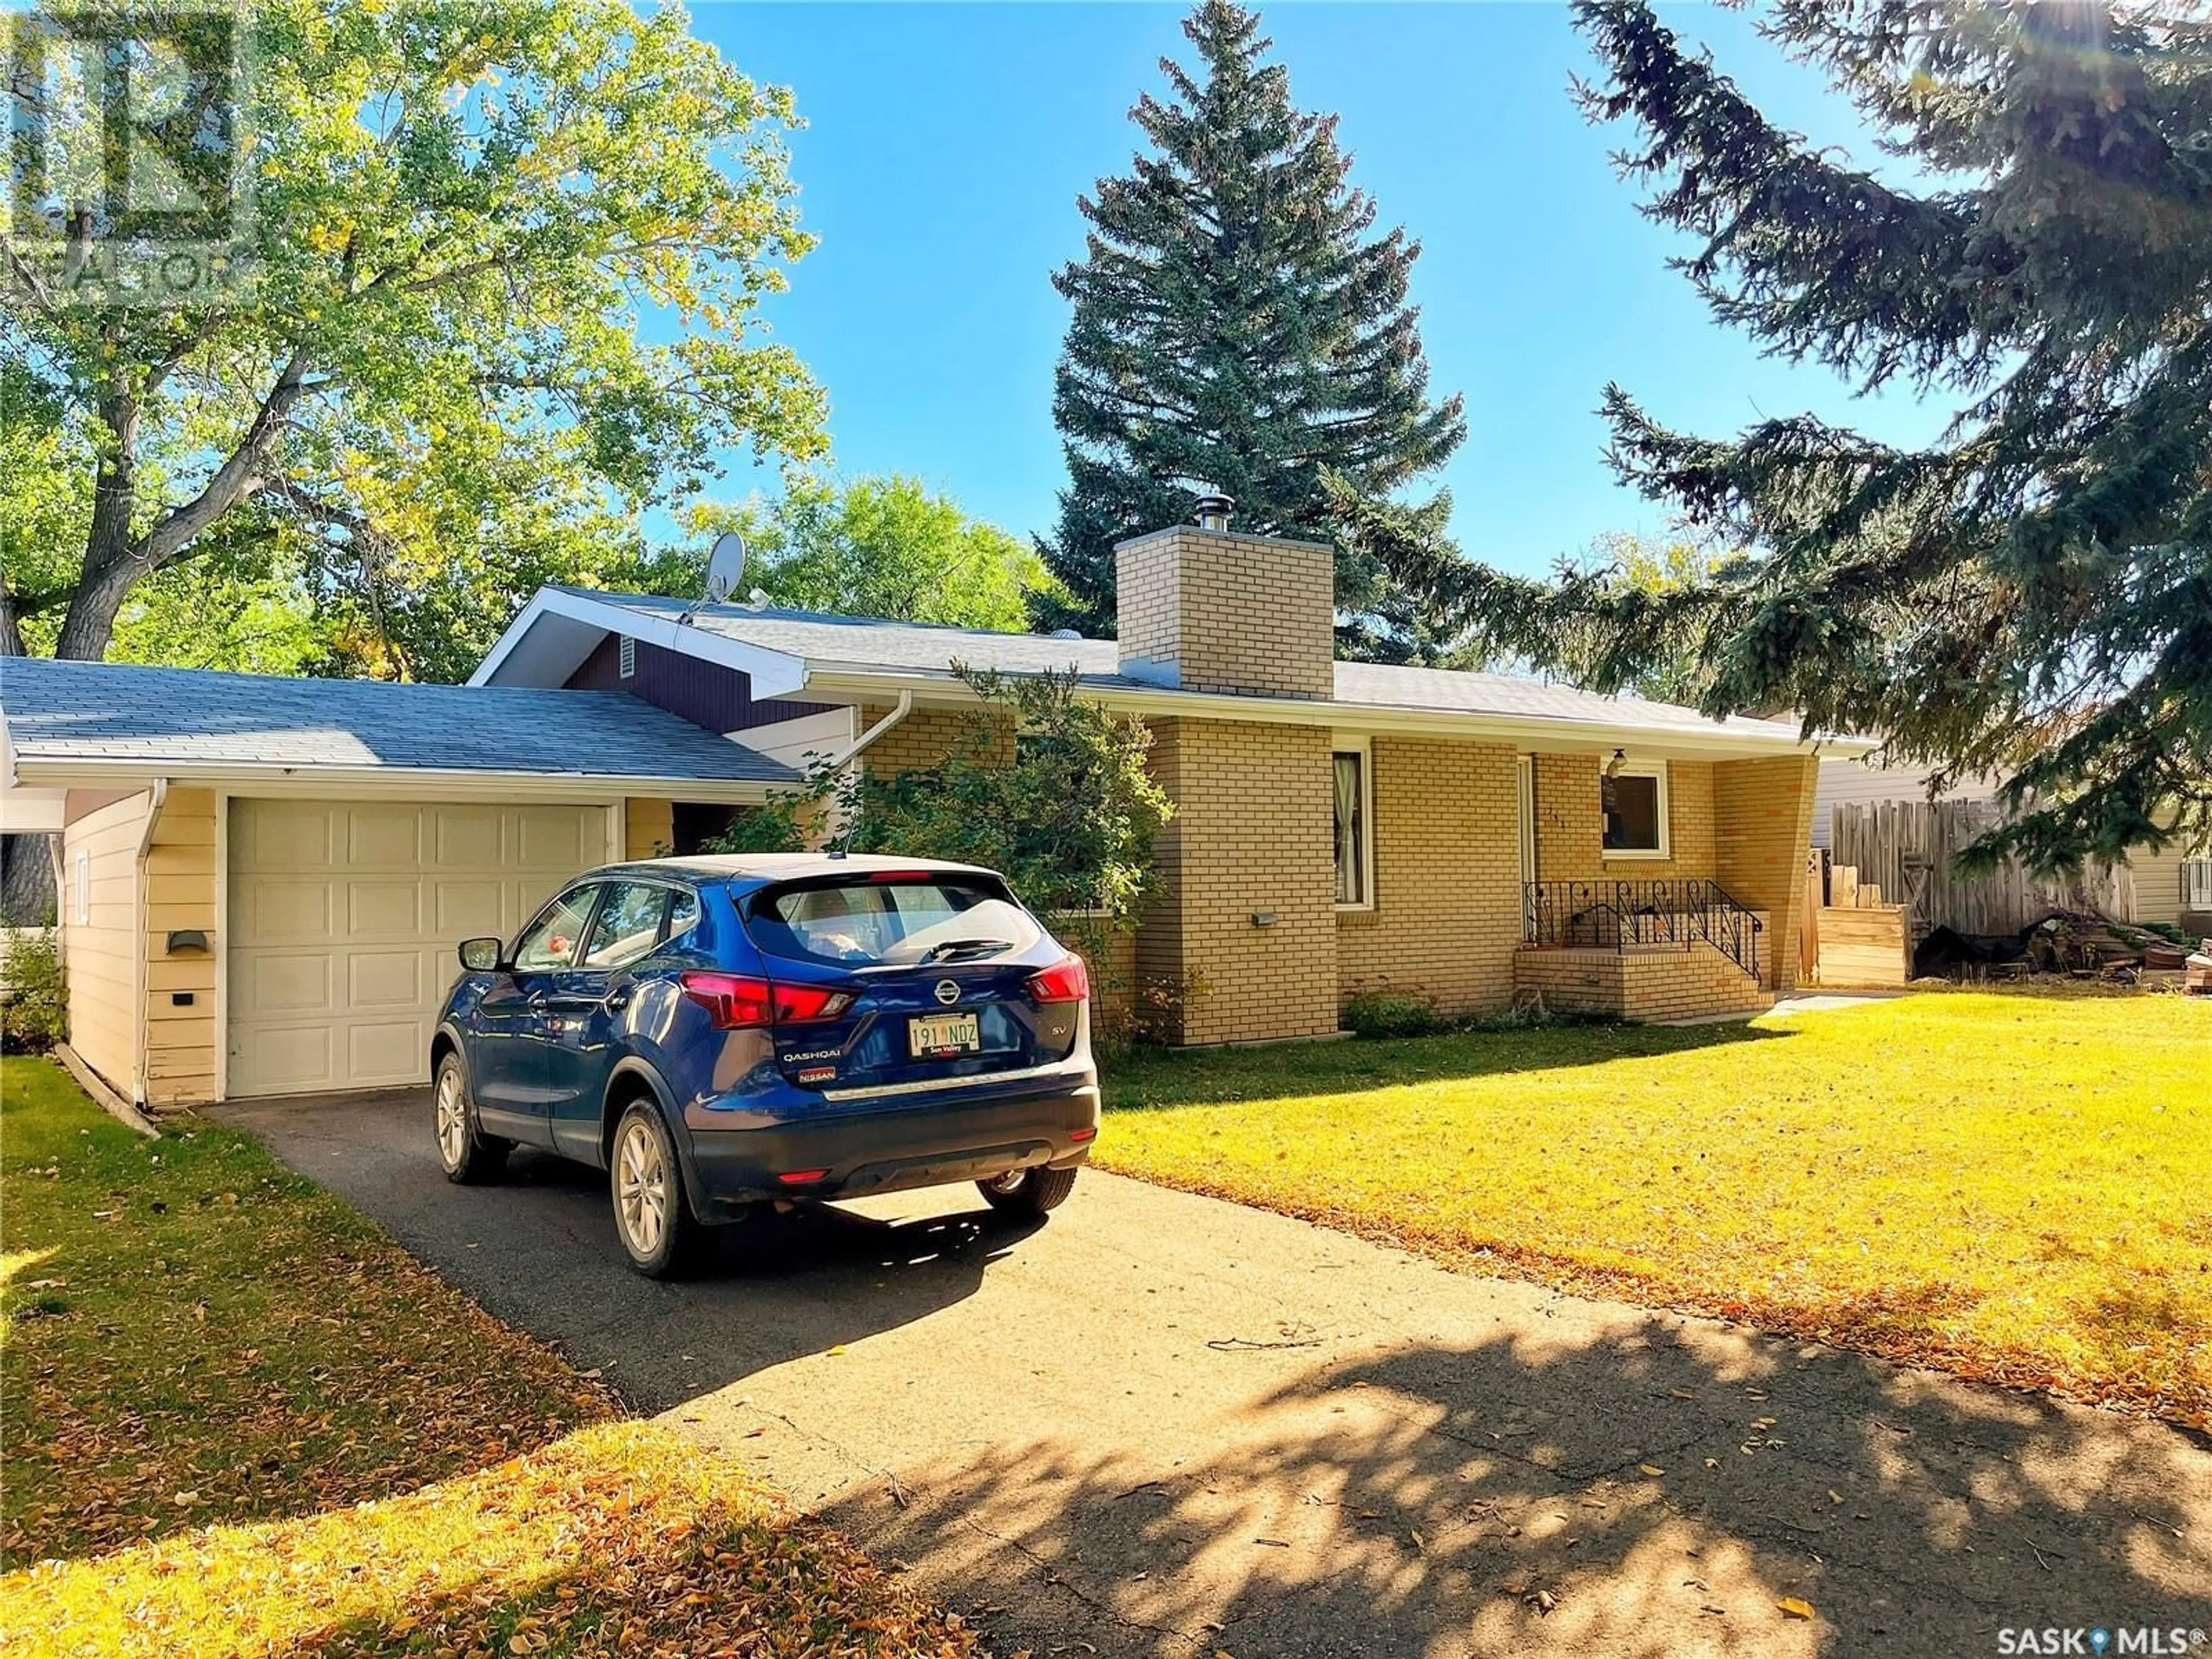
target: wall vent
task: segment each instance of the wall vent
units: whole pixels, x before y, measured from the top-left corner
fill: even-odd
[[[625,679],[634,678],[635,672],[635,641],[632,636],[623,635],[619,639],[618,655],[618,668],[619,677]]]

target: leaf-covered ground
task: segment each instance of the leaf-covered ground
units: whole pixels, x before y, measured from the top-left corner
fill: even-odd
[[[835,1534],[796,1520],[742,1470],[649,1425],[620,1422],[615,1401],[548,1350],[499,1324],[424,1270],[374,1225],[233,1132],[203,1125],[144,1140],[101,1113],[45,1061],[0,1060],[0,1194],[7,1319],[0,1412],[5,1462],[0,1650],[14,1655],[417,1654],[450,1659],[515,1655],[968,1655],[973,1636],[881,1574]]]
[[[2086,998],[1960,993],[1690,1030],[1602,1027],[1252,1050],[1136,1054],[1108,1071],[1109,1116],[1095,1158],[1105,1168],[1294,1213],[1405,1244],[1456,1266],[1533,1278],[1575,1291],[1735,1317],[1978,1377],[2137,1408],[2212,1427],[2212,1002],[2162,995]]]

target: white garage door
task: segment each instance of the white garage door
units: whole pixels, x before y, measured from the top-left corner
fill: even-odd
[[[462,938],[489,933],[508,939],[561,882],[607,858],[607,808],[234,799],[229,807],[228,1094],[246,1096],[402,1085],[422,1080],[437,1009],[458,970],[453,948]]]

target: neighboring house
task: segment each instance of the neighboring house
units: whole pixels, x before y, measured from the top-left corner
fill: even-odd
[[[8,659],[0,668],[11,785],[46,796],[65,824],[63,916],[78,1053],[118,1088],[153,1104],[416,1080],[458,938],[514,931],[564,874],[605,859],[688,849],[819,756],[888,771],[934,762],[975,703],[955,665],[1022,674],[1074,670],[1086,695],[1144,716],[1154,732],[1152,766],[1177,809],[1158,848],[1161,890],[1134,938],[1133,972],[1169,1005],[1164,1038],[1190,1044],[1327,1036],[1360,988],[1415,989],[1453,1012],[1501,1007],[1520,994],[1655,1018],[1761,1006],[1791,985],[1817,756],[1790,724],[1731,720],[1506,677],[1333,661],[1333,560],[1327,547],[1181,526],[1119,549],[1120,640],[1014,635],[548,587],[532,599],[465,688],[405,686]]]
[[[2128,921],[2212,927],[2212,858],[2194,854],[2178,839],[2156,852],[2139,848],[2124,861],[2130,881],[2112,890],[2132,901],[2119,907],[2130,912],[2112,919]],[[1871,806],[1891,801],[1929,802],[1931,768],[1881,765],[1869,757],[1856,758],[1824,758],[1820,763],[1811,845],[1826,850],[1833,847],[1835,809],[1841,805]],[[1994,799],[1997,781],[1982,777],[1956,787],[1932,799],[1948,802],[1982,802]]]

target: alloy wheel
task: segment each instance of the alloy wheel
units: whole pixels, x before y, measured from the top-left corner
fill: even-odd
[[[633,1122],[623,1135],[617,1156],[617,1212],[627,1243],[638,1256],[651,1256],[659,1248],[666,1227],[669,1190],[666,1164],[659,1141],[647,1123]]]
[[[440,1073],[435,1101],[437,1136],[441,1155],[448,1170],[459,1168],[466,1152],[469,1128],[458,1069],[449,1065]]]

